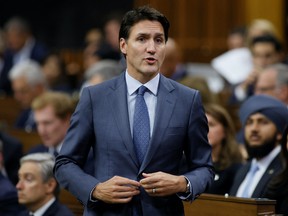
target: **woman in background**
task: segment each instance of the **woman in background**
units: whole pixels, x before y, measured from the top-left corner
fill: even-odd
[[[209,142],[212,147],[212,159],[215,170],[215,176],[214,181],[212,185],[207,192],[208,193],[223,195],[229,192],[231,186],[233,182],[234,177],[238,169],[241,167],[244,160],[242,155],[240,151],[239,145],[236,141],[236,135],[235,131],[234,124],[229,114],[225,109],[225,108],[217,104],[205,104],[205,110],[208,121],[209,130],[208,137]]]

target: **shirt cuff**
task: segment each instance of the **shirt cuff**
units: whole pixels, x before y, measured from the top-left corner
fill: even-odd
[[[188,200],[191,196],[193,191],[192,190],[191,182],[190,182],[188,178],[184,176],[186,180],[188,185],[190,186],[188,186],[189,188],[189,192],[185,193],[177,193],[177,196],[182,200]]]

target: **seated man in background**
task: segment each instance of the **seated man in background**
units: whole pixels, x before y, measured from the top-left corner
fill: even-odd
[[[254,95],[247,99],[240,108],[239,114],[241,122],[243,126],[245,145],[246,146],[250,161],[238,170],[230,191],[230,195],[239,197],[256,198],[263,198],[270,180],[284,168],[281,159],[281,149],[280,142],[282,138],[282,134],[288,122],[288,109],[282,102],[270,96],[264,95]]]
[[[47,153],[36,153],[27,155],[21,158],[20,162],[19,177],[19,181],[16,186],[18,193],[18,199],[19,203],[25,205],[28,211],[22,216],[27,215],[57,216],[72,216],[74,215],[71,210],[57,200],[57,197],[60,191],[60,188],[56,180],[53,175],[53,168],[55,163],[54,158],[51,154]]]
[[[33,111],[38,133],[43,143],[31,148],[28,152],[30,153],[41,152],[48,152],[56,156],[57,156],[61,149],[63,140],[66,134],[70,122],[70,118],[74,110],[75,105],[71,97],[65,93],[57,92],[47,92],[34,99],[32,103],[32,109]]]
[[[31,148],[27,153],[48,152],[56,157],[59,153],[61,149],[66,133],[69,127],[70,122],[70,118],[75,108],[75,101],[67,94],[60,92],[47,92],[34,99],[31,106],[33,110],[38,133],[43,143]],[[93,163],[89,163],[87,162],[85,166],[85,171],[89,172],[93,170]],[[89,161],[90,155],[88,159]],[[91,157],[92,160],[92,154]]]
[[[280,63],[269,66],[265,69],[262,72],[259,76],[256,82],[255,89],[255,93],[253,94],[266,94],[274,97],[278,99],[288,106],[288,68],[287,64]]]
[[[32,110],[31,109],[31,104],[34,98],[40,95],[46,91],[46,84],[45,78],[40,65],[36,62],[31,60],[26,60],[15,65],[11,70],[9,74],[9,78],[11,81],[13,91],[15,99],[19,102],[22,108],[22,112],[21,112],[16,120],[15,126],[16,128],[25,129],[28,133],[35,128],[35,123]]]

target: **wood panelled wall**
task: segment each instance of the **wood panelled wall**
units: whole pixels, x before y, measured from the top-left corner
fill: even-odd
[[[183,60],[187,62],[201,62],[206,63],[210,62],[213,58],[227,50],[226,39],[229,31],[235,27],[246,25],[253,19],[258,18],[266,18],[271,20],[277,28],[281,38],[283,38],[284,26],[285,21],[284,14],[284,0],[135,0],[135,7],[148,4],[154,7],[167,16],[171,24],[170,36],[176,39],[183,51]]]

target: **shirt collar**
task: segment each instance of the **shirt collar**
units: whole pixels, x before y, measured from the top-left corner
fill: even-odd
[[[252,162],[257,163],[260,169],[267,169],[270,164],[275,157],[279,154],[281,150],[281,146],[279,145],[273,149],[268,155],[261,159],[257,161],[256,161],[255,157]]]
[[[128,92],[129,95],[131,95],[143,84],[128,74],[127,70],[126,69],[125,75]],[[144,86],[148,88],[151,93],[152,93],[156,96],[158,92],[158,88],[160,77],[159,72],[153,79],[144,84]]]

